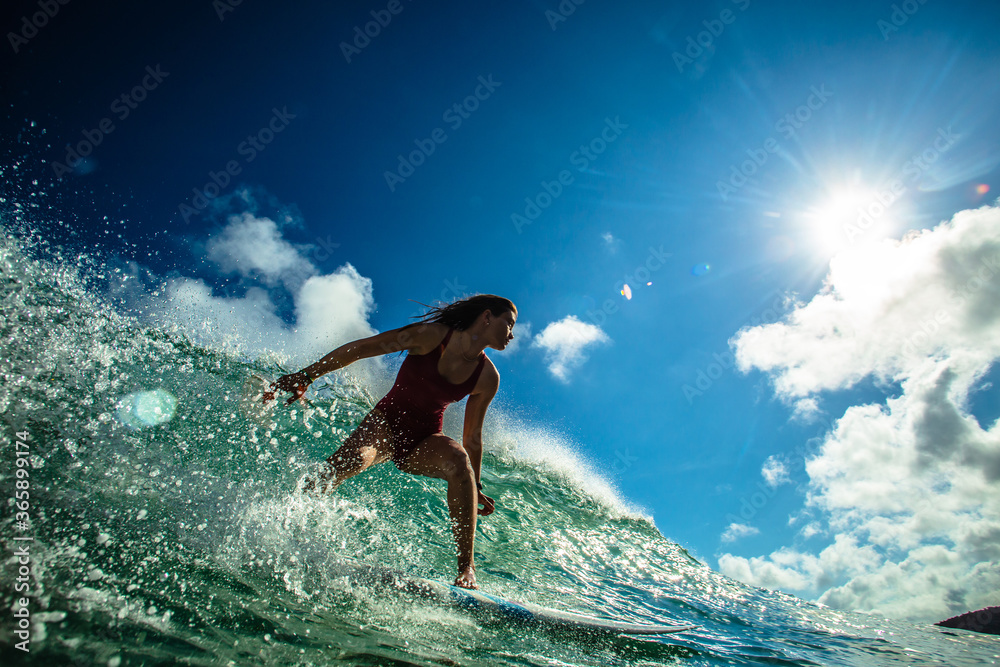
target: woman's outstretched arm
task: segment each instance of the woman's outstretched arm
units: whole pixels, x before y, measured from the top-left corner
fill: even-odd
[[[303,396],[311,383],[326,373],[345,367],[361,359],[399,352],[404,350],[424,353],[435,344],[442,334],[434,330],[442,325],[418,324],[395,329],[344,344],[326,355],[321,359],[298,372],[282,376],[272,383],[272,388],[294,394],[286,403],[290,404]]]

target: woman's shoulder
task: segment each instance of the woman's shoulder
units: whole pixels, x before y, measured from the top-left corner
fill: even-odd
[[[499,373],[489,356],[484,354],[484,358],[482,370],[477,381],[475,391],[487,391],[494,394],[499,385]]]
[[[428,353],[439,346],[450,330],[448,326],[440,323],[428,323],[422,322],[409,325],[398,330],[409,339],[406,348],[413,354],[419,355]]]

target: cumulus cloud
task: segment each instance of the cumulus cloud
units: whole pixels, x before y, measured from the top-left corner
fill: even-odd
[[[245,213],[231,216],[222,231],[208,240],[206,245],[207,257],[221,268],[223,272],[258,278],[268,285],[284,284],[291,290],[296,288],[311,276],[317,273],[315,266],[293,245],[284,239],[277,225],[272,219]]]
[[[765,557],[744,558],[725,554],[719,558],[720,570],[728,576],[766,588],[796,591],[808,590],[813,587],[831,586],[836,577],[859,575],[878,565],[880,557],[874,548],[859,543],[852,535],[838,535],[833,543],[815,555],[790,548],[783,548]]]
[[[826,528],[808,522],[798,544],[761,557],[744,558],[724,553],[719,560],[720,570],[744,581],[810,595],[829,605],[928,622],[999,602],[1000,576],[1000,423],[982,424],[969,412],[970,397],[982,388],[982,378],[1000,358],[1000,208],[988,207],[962,212],[932,230],[859,248],[834,258],[823,291],[781,322],[742,330],[733,341],[740,369],[767,371],[779,397],[794,405],[832,390],[848,390],[869,377],[887,387],[885,402],[851,405],[839,419],[817,452],[806,461],[808,480],[806,507]],[[835,542],[815,554],[803,545],[805,539],[823,533],[836,534]]]
[[[834,257],[824,290],[811,301],[795,310],[785,321],[742,331],[734,341],[738,366],[743,372],[755,368],[773,373],[778,394],[787,398],[805,397],[818,391],[849,388],[868,376],[892,380],[908,376],[922,361],[944,352],[963,368],[981,365],[984,358],[993,358],[1000,344],[995,329],[1000,311],[1000,281],[994,280],[1000,268],[1000,235],[997,230],[1000,209],[988,207],[960,213],[951,221],[900,241],[885,240]]]
[[[227,225],[204,244],[208,257],[227,273],[235,273],[248,278],[251,284],[241,296],[219,295],[206,280],[178,276],[164,281],[132,265],[130,280],[115,293],[135,311],[140,312],[156,324],[175,327],[202,344],[251,356],[272,355],[291,365],[302,365],[313,361],[341,344],[376,333],[367,321],[374,308],[372,280],[361,275],[349,262],[323,276],[301,251],[283,238],[279,227],[272,219],[245,213],[230,216]],[[279,302],[286,305],[281,311],[274,299],[278,286],[285,287]],[[288,313],[287,297],[290,293],[294,312]]]
[[[295,338],[295,351],[310,360],[331,350],[331,340],[339,344],[374,334],[367,320],[374,307],[372,279],[362,276],[351,264],[345,264],[333,273],[309,278],[298,292],[295,302],[296,319]]]
[[[784,461],[778,457],[774,456],[770,456],[765,461],[761,471],[766,483],[773,488],[790,481],[787,467]]]
[[[759,529],[747,524],[731,523],[721,537],[722,542],[733,542],[744,537],[756,535],[760,533]]]
[[[180,329],[199,343],[248,355],[277,354],[291,364],[310,363],[339,345],[376,332],[367,321],[374,307],[371,280],[360,275],[352,265],[346,264],[330,274],[310,277],[294,295],[296,324],[287,324],[279,315],[276,307],[266,290],[252,287],[241,297],[216,296],[205,280],[189,278],[174,278],[165,282],[161,290],[141,296],[137,301],[152,321]]]
[[[559,380],[568,382],[570,372],[586,360],[585,350],[592,345],[607,343],[611,340],[599,326],[584,322],[571,315],[549,324],[532,340],[532,346],[541,348],[544,352],[549,371]]]
[[[822,413],[818,400],[813,397],[808,398],[801,398],[795,401],[793,415],[793,419],[806,422],[810,422],[817,418]]]

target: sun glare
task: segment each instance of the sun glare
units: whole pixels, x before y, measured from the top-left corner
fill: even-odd
[[[808,211],[807,218],[818,251],[829,257],[854,247],[881,239],[892,226],[889,214],[893,201],[878,193],[862,188],[846,188],[831,193],[828,199]]]

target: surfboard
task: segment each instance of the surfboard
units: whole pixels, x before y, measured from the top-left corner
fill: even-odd
[[[427,596],[432,595],[456,606],[477,613],[486,613],[520,622],[535,623],[569,629],[633,635],[655,635],[676,633],[691,630],[697,627],[693,625],[668,625],[628,623],[549,608],[530,603],[509,600],[477,590],[471,590],[422,578],[410,578],[408,583],[423,590]]]
[[[374,580],[436,602],[450,605],[470,612],[478,616],[488,616],[518,623],[537,624],[577,631],[637,635],[655,635],[670,634],[696,629],[697,625],[671,625],[630,623],[548,608],[531,603],[510,600],[477,590],[470,590],[428,579],[408,576],[390,569],[371,566],[356,566],[355,574],[370,582]]]

